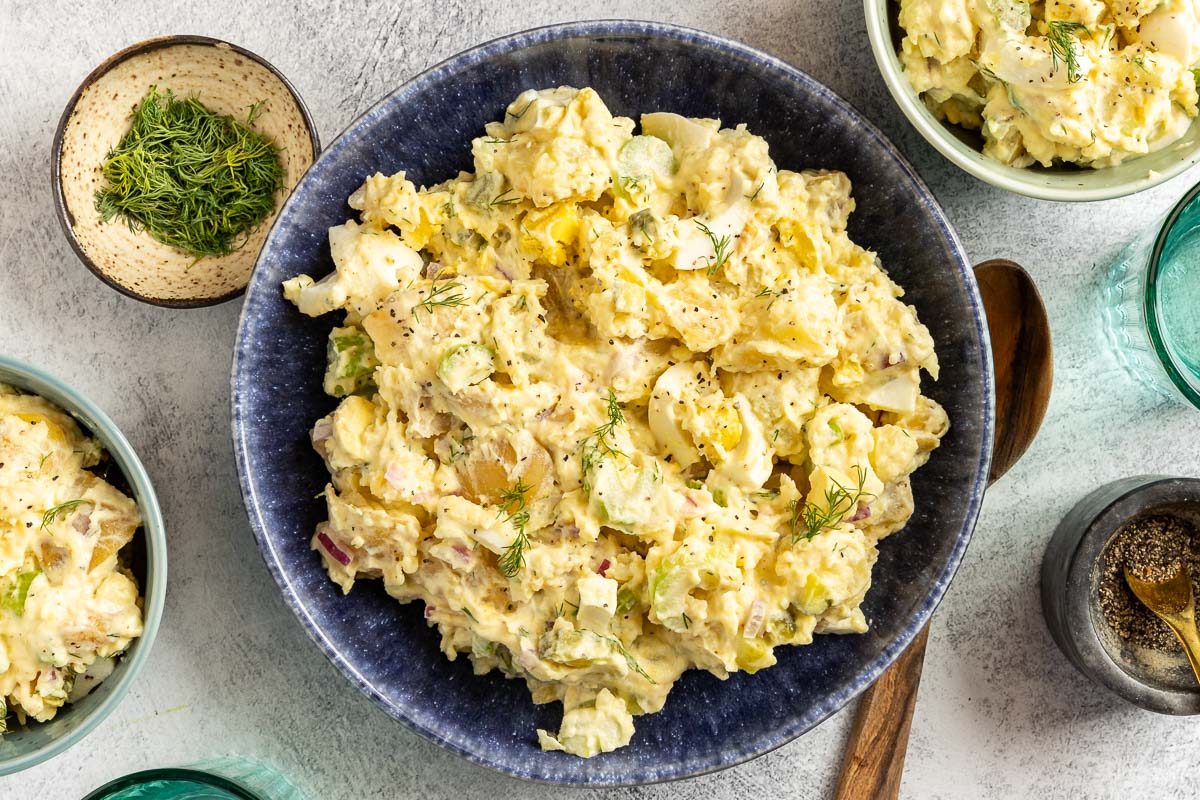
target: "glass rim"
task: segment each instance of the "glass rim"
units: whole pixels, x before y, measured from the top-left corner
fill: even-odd
[[[1163,337],[1157,293],[1157,281],[1160,262],[1166,247],[1167,240],[1185,209],[1200,197],[1200,182],[1188,190],[1169,212],[1156,237],[1149,261],[1143,299],[1148,333],[1159,360],[1173,384],[1193,406],[1200,408],[1200,391],[1191,385]]]
[[[188,781],[224,790],[240,800],[264,800],[258,795],[253,793],[231,780],[221,776],[188,768],[156,768],[132,773],[108,782],[86,795],[82,800],[104,800],[117,791],[133,787],[152,780],[171,780]]]

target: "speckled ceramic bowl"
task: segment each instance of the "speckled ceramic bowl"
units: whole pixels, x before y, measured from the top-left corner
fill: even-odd
[[[1147,651],[1121,639],[1103,617],[1098,600],[1102,555],[1119,530],[1135,519],[1160,514],[1179,516],[1200,529],[1200,479],[1159,476],[1135,476],[1104,485],[1080,500],[1060,523],[1046,549],[1041,570],[1041,590],[1043,609],[1048,627],[1059,648],[1082,674],[1130,703],[1155,712],[1176,715],[1200,715],[1200,690],[1183,653],[1167,654]]]
[[[503,38],[456,56],[405,84],[359,119],[322,156],[281,211],[247,292],[232,369],[233,436],[242,487],[254,535],[285,598],[316,643],[349,679],[391,715],[422,735],[471,760],[521,777],[557,783],[616,785],[676,779],[728,767],[780,746],[822,721],[871,683],[924,625],[952,578],[976,519],[989,464],[993,409],[990,356],[978,292],[963,251],[936,202],[911,168],[871,123],[814,79],[759,51],[704,33],[655,23],[607,21],[544,28]],[[345,200],[370,173],[405,170],[415,182],[431,185],[470,167],[470,142],[522,89],[563,85],[594,86],[614,112],[633,117],[653,109],[746,124],[769,141],[776,164],[787,169],[832,168],[848,172],[857,204],[849,229],[855,241],[877,251],[931,330],[943,363],[941,379],[927,390],[948,408],[953,427],[928,464],[914,476],[916,512],[906,530],[884,541],[864,608],[873,625],[865,636],[820,636],[812,646],[778,649],[779,665],[753,675],[738,673],[725,682],[695,670],[681,678],[661,713],[640,717],[630,746],[589,760],[538,750],[535,728],[558,726],[559,706],[534,706],[523,683],[473,674],[468,658],[447,662],[417,603],[403,607],[387,596],[379,581],[361,581],[347,597],[329,580],[308,541],[325,512],[317,496],[328,476],[307,438],[311,424],[335,405],[321,390],[327,334],[335,320],[305,318],[281,297],[280,282],[303,271],[318,276],[331,270],[326,230],[350,216]]]
[[[1127,161],[1116,167],[1096,170],[1071,166],[1015,168],[984,156],[980,134],[938,120],[923,102],[906,77],[897,54],[904,34],[898,23],[899,0],[864,0],[867,32],[876,61],[889,90],[904,114],[923,137],[947,159],[976,178],[1006,190],[1040,199],[1062,201],[1098,201],[1130,195],[1163,183],[1200,163],[1200,124],[1194,123],[1183,138],[1160,151]]]
[[[54,719],[46,723],[36,723],[0,736],[0,776],[8,775],[39,764],[75,745],[97,727],[126,695],[147,660],[157,632],[165,600],[167,576],[167,546],[164,525],[158,501],[148,475],[129,443],[109,417],[85,397],[58,379],[30,365],[0,355],[0,382],[46,398],[75,418],[82,428],[96,436],[119,469],[142,515],[143,526],[130,545],[130,565],[143,596],[144,633],[117,662],[112,674],[86,697],[61,709]]]
[[[200,36],[169,36],[141,42],[113,55],[89,74],[67,104],[56,132],[52,154],[52,186],[59,217],[67,238],[83,263],[100,279],[125,294],[145,302],[172,307],[208,306],[238,296],[244,289],[275,214],[260,224],[240,249],[227,256],[200,259],[157,241],[145,232],[134,232],[119,218],[103,223],[95,207],[94,196],[104,183],[100,165],[129,128],[130,114],[152,85],[180,96],[197,95],[209,109],[243,119],[252,103],[265,103],[253,126],[279,145],[285,176],[277,207],[293,188],[320,152],[316,129],[296,90],[277,70],[259,56],[229,43]]]

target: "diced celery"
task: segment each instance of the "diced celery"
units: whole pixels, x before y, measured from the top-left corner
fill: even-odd
[[[481,382],[491,375],[494,370],[493,352],[484,345],[470,343],[455,346],[444,354],[438,366],[438,376],[452,393],[456,393]]]
[[[769,645],[758,639],[742,639],[738,645],[736,656],[736,663],[740,669],[749,673],[754,673],[761,669],[773,666],[776,662],[772,649]]]
[[[19,572],[8,584],[0,598],[0,606],[18,616],[23,616],[30,586],[35,578],[39,575],[41,571],[30,571],[28,572]]]

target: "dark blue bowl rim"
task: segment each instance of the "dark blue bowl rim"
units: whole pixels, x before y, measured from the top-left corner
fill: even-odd
[[[365,676],[354,669],[313,618],[289,578],[272,543],[248,469],[244,397],[238,379],[251,301],[257,292],[279,289],[262,285],[257,267],[246,292],[231,367],[231,431],[241,490],[254,537],[268,569],[307,634],[331,662],[373,702],[412,731],[471,762],[526,780],[554,784],[620,786],[642,785],[701,776],[753,760],[788,743],[820,724],[865,690],[904,651],[927,622],[942,599],[963,558],[979,515],[991,461],[995,398],[991,347],[981,297],[965,250],[935,197],[908,161],[875,125],[844,99],[806,73],[777,58],[741,43],[708,32],[667,23],[622,19],[575,22],[545,26],[500,37],[452,56],[410,79],[359,116],[325,150],[282,207],[261,252],[259,263],[272,251],[283,218],[304,193],[305,185],[322,160],[332,157],[358,138],[364,124],[390,106],[421,90],[423,84],[461,66],[476,64],[496,55],[560,39],[612,35],[636,35],[677,40],[727,53],[805,88],[841,108],[905,174],[956,255],[954,266],[965,287],[980,346],[983,405],[982,446],[962,527],[946,563],[915,615],[889,645],[844,687],[798,715],[789,724],[747,745],[716,750],[707,756],[680,763],[667,763],[613,780],[606,776],[580,775],[565,779],[522,764],[502,763],[448,741],[436,730],[420,725],[407,716],[404,709],[380,693]]]

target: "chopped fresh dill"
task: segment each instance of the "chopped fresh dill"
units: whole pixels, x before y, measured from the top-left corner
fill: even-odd
[[[1132,63],[1136,66],[1143,71],[1148,73],[1149,71],[1145,64],[1144,58],[1139,55],[1132,58]]]
[[[442,206],[448,219],[453,219],[457,218],[457,212],[452,199],[445,202]]]
[[[712,244],[714,253],[708,269],[708,276],[715,275],[727,262],[731,254],[732,248],[732,235],[719,236],[703,223],[698,220],[693,221],[708,238]]]
[[[412,306],[412,311],[415,317],[419,309],[423,309],[432,314],[437,307],[451,307],[465,305],[467,301],[465,295],[460,290],[464,287],[461,283],[454,281],[439,283],[434,283],[426,295],[424,299]]]
[[[581,442],[582,462],[585,490],[591,492],[587,476],[602,458],[624,454],[614,446],[610,439],[617,427],[625,422],[625,416],[613,390],[610,387],[607,391],[606,408],[608,420]]]
[[[845,435],[840,425],[834,420],[830,420],[827,424],[836,437],[833,444],[839,444],[845,440]]]
[[[39,471],[43,467],[46,461],[50,458],[51,454],[49,451],[41,456],[38,466]]]
[[[1048,29],[1047,36],[1050,45],[1052,60],[1052,71],[1056,72],[1060,63],[1065,64],[1067,69],[1068,82],[1073,84],[1079,82],[1082,78],[1079,69],[1077,41],[1080,34],[1089,35],[1086,26],[1079,22],[1059,20],[1047,22]]]
[[[507,521],[511,523],[516,531],[516,537],[505,549],[498,562],[499,569],[507,577],[514,578],[525,564],[525,553],[529,545],[526,529],[530,520],[530,512],[527,506],[526,496],[531,488],[518,478],[517,483],[510,489],[504,491],[500,496],[501,515],[507,515]]]
[[[74,499],[63,503],[48,509],[44,512],[39,529],[45,529],[57,519],[66,515],[77,508],[84,501],[81,499]]]
[[[535,101],[536,97],[530,100],[519,112],[515,113],[506,110],[506,116],[511,117],[514,119],[521,119]]]
[[[470,609],[465,606],[459,610],[465,615],[472,621],[477,623],[478,621],[474,614],[470,610]]]
[[[130,129],[106,156],[102,166],[104,185],[95,195],[96,208],[105,223],[121,215],[132,231],[145,231],[158,241],[197,258],[229,255],[247,242],[250,234],[275,208],[276,196],[285,179],[278,148],[270,139],[250,127],[261,112],[262,103],[252,104],[245,121],[211,111],[194,96],[182,99],[152,87],[133,112]]]
[[[765,184],[765,179],[757,187],[751,195],[746,196],[748,200],[752,202],[756,200],[759,195]]]
[[[790,505],[791,516],[789,522],[793,543],[811,539],[826,529],[832,528],[841,523],[846,516],[856,509],[860,501],[865,497],[871,497],[864,489],[867,476],[866,470],[855,464],[854,469],[857,475],[857,486],[848,489],[839,482],[831,479],[832,486],[826,492],[824,507],[808,502],[801,504],[797,500],[793,500]]]
[[[685,611],[682,615],[682,621],[684,625],[685,629],[690,629],[691,622],[690,618]]]
[[[521,202],[522,198],[518,196],[508,197],[508,196],[513,190],[507,190],[490,201],[487,206],[492,207],[504,206],[514,204]]]
[[[628,650],[620,640],[613,636],[609,636],[592,633],[599,638],[608,641],[624,658],[629,668],[636,672],[652,684],[657,683],[650,676],[638,663],[634,657]]]
[[[485,144],[496,145],[503,144],[507,144],[511,141],[503,139],[494,137],[490,137],[483,140]]]
[[[639,177],[626,175],[619,178],[618,182],[620,186],[627,194],[631,194],[642,189],[642,182]]]

